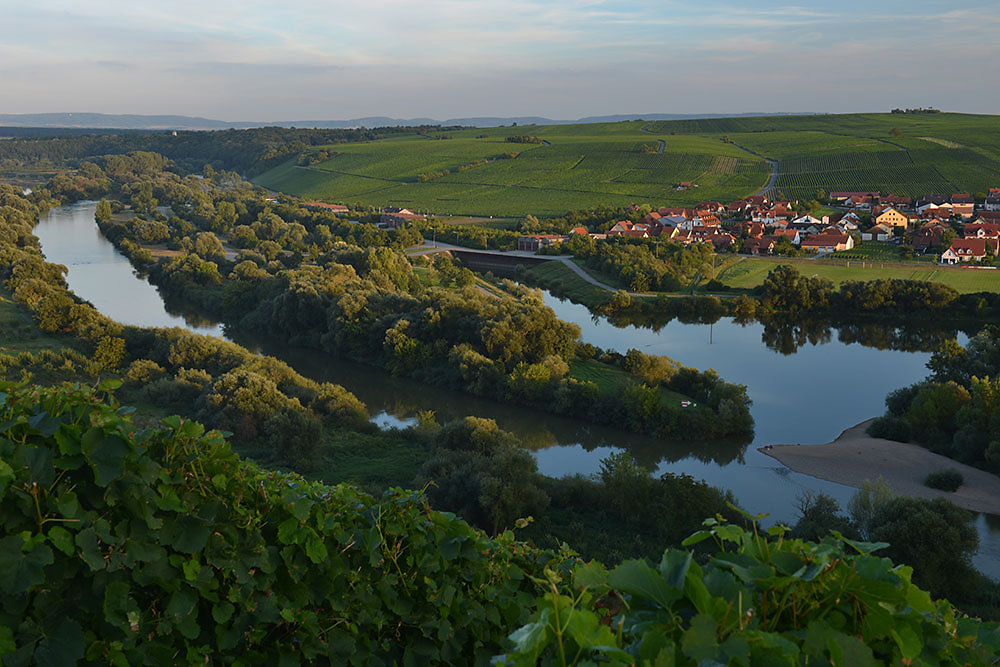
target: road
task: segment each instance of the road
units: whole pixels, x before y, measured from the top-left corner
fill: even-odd
[[[587,283],[610,292],[616,292],[620,290],[593,277],[567,256],[538,255],[531,251],[505,251],[476,249],[449,244],[440,241],[433,245],[425,240],[423,244],[406,249],[408,255],[431,254],[439,252],[453,250],[472,252],[502,256],[524,257],[561,262]],[[658,296],[664,296],[670,298],[683,298],[692,295],[634,292],[626,292],[633,297],[654,298]],[[715,296],[721,298],[730,298],[734,296],[730,294],[706,294],[702,296]]]

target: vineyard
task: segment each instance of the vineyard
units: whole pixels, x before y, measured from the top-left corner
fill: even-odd
[[[596,125],[531,127],[530,133],[544,139],[545,144],[518,144],[505,141],[507,136],[525,133],[525,128],[496,128],[451,132],[451,139],[435,140],[413,135],[364,144],[338,146],[338,156],[312,166],[300,166],[294,159],[258,177],[256,182],[272,189],[310,197],[380,206],[399,205],[435,213],[516,216],[529,214],[559,214],[571,209],[637,203],[689,205],[705,199],[728,200],[754,192],[766,182],[769,169],[765,160],[710,137],[663,137],[664,150],[656,153],[643,152],[642,145],[658,145],[657,136],[642,131],[642,122]],[[685,180],[698,186],[679,192],[674,186]],[[459,167],[485,160],[489,161],[463,171]],[[419,183],[422,174],[433,174],[433,178]]]
[[[869,190],[913,196],[931,193],[981,192],[1000,185],[1000,116],[856,114],[852,115],[782,116],[652,122],[506,127],[452,131],[444,138],[413,134],[366,143],[338,145],[335,157],[304,167],[295,158],[254,179],[261,186],[302,196],[377,206],[398,205],[438,214],[517,216],[563,214],[566,210],[637,203],[683,206],[706,200],[728,201],[754,193],[767,182],[770,168],[762,156],[779,162],[776,190],[791,198],[813,198],[817,190]],[[544,143],[511,143],[505,139],[517,136],[534,136]],[[695,187],[677,191],[679,182],[692,182]]]

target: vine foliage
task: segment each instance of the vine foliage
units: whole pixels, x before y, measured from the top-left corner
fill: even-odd
[[[431,510],[420,493],[392,489],[378,500],[347,485],[330,487],[290,474],[267,472],[233,454],[222,434],[176,417],[165,418],[161,427],[139,430],[111,396],[115,381],[93,389],[77,386],[53,390],[0,382],[0,654],[4,664],[71,664],[82,660],[120,665],[196,663],[277,664],[419,664],[449,662],[488,662],[511,627],[526,621],[536,587],[527,575],[558,566],[556,555],[518,544],[509,532],[492,540],[452,515]]]

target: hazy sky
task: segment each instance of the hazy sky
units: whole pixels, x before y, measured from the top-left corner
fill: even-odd
[[[446,117],[535,115],[562,118],[618,113],[728,113],[754,111],[835,111],[886,110],[898,106],[934,106],[947,110],[1000,114],[1000,89],[994,84],[1000,56],[1000,3],[959,0],[846,0],[790,4],[766,1],[666,0],[606,2],[586,0],[244,0],[236,1],[201,0],[0,0],[0,113],[87,112],[195,115],[234,121],[341,119],[370,115]]]

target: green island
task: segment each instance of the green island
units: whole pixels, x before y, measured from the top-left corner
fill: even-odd
[[[524,409],[666,441],[692,440],[715,463],[742,459],[755,427],[747,387],[661,354],[597,348],[528,285],[543,285],[614,321],[665,324],[671,320],[759,322],[767,347],[786,353],[839,326],[841,338],[933,353],[929,380],[890,394],[872,435],[916,441],[956,459],[997,473],[997,330],[986,325],[1000,314],[997,271],[950,268],[885,243],[817,257],[784,243],[785,257],[760,257],[670,238],[598,238],[620,220],[640,224],[658,208],[744,198],[764,189],[804,214],[828,215],[845,207],[825,191],[878,189],[900,195],[985,193],[1000,180],[994,116],[876,114],[474,129],[429,127],[382,130],[261,130],[168,134],[86,134],[0,141],[0,173],[34,176],[31,192],[0,184],[0,561],[0,655],[6,664],[215,662],[357,664],[565,664],[594,661],[611,664],[995,664],[1000,648],[1000,586],[971,566],[979,540],[970,514],[947,501],[899,497],[877,482],[865,483],[845,508],[825,494],[805,494],[794,525],[775,525],[738,507],[735,496],[684,473],[655,472],[627,452],[611,453],[593,476],[543,477],[531,452],[493,420],[470,416],[442,423],[428,409],[406,428],[380,429],[350,388],[305,376],[286,362],[253,351],[255,339],[349,360],[390,375]],[[34,228],[47,209],[96,200],[96,227],[167,298],[225,324],[228,339],[118,323],[69,290],[65,268],[48,262]],[[504,253],[522,237],[566,233],[583,228],[538,255]],[[969,345],[959,347],[949,326],[971,332]],[[914,321],[925,323],[929,335],[907,331]]]

